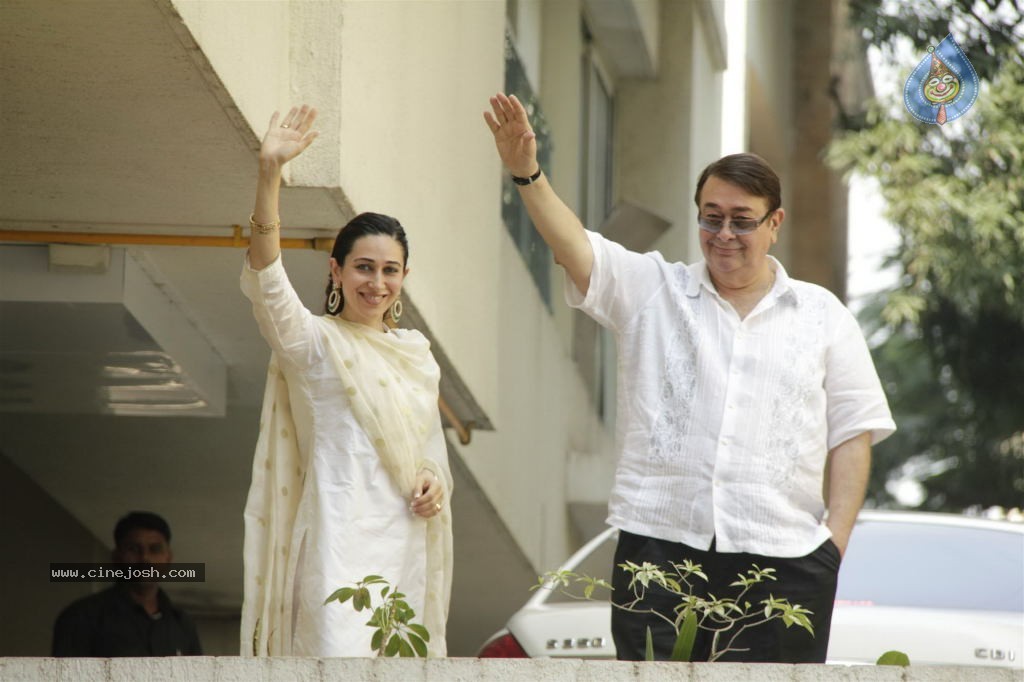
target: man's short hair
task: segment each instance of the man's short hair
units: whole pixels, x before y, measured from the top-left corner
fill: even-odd
[[[153,530],[162,533],[169,544],[171,537],[171,530],[165,519],[155,513],[143,511],[132,511],[120,519],[115,526],[114,533],[115,547],[120,546],[122,540],[131,532],[138,529]]]
[[[699,209],[702,188],[710,177],[715,177],[742,188],[751,195],[767,199],[769,204],[769,210],[773,211],[781,207],[781,184],[778,175],[762,157],[751,153],[741,153],[726,156],[708,165],[702,173],[698,182],[694,199]]]

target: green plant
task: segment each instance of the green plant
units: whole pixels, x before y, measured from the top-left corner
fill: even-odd
[[[880,656],[876,662],[877,665],[910,666],[909,656],[903,652],[895,650],[891,650],[886,652]]]
[[[430,638],[428,630],[422,624],[412,623],[415,613],[405,600],[405,595],[392,587],[382,576],[368,575],[351,587],[342,587],[330,595],[323,604],[328,605],[332,600],[342,604],[351,599],[352,605],[357,612],[373,608],[372,616],[366,625],[375,628],[371,641],[371,648],[378,656],[427,657],[427,644]],[[381,585],[380,596],[383,601],[378,607],[373,607],[370,586]]]
[[[746,630],[780,619],[787,628],[796,625],[805,629],[813,636],[813,626],[808,617],[812,612],[783,598],[769,597],[760,601],[757,607],[744,598],[752,587],[767,580],[776,580],[773,568],[761,568],[755,564],[744,574],[739,574],[730,587],[739,588],[735,597],[695,596],[693,584],[694,579],[709,580],[700,565],[688,560],[681,564],[671,563],[669,571],[649,562],[638,564],[628,561],[618,566],[630,575],[629,588],[635,598],[626,602],[612,604],[617,608],[632,612],[653,614],[671,625],[676,634],[676,640],[669,659],[676,661],[691,660],[693,646],[698,630],[711,632],[711,650],[708,660],[715,661],[728,652],[743,650],[735,646],[737,638]],[[532,589],[542,587],[556,589],[573,599],[592,599],[595,588],[613,589],[606,581],[569,571],[547,572]],[[672,618],[656,610],[639,607],[652,583],[679,597],[679,603]],[[654,659],[652,637],[648,627],[646,659]],[[572,585],[583,586],[583,595],[579,596],[569,591]]]

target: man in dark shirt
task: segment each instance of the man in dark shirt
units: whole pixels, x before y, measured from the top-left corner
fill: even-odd
[[[53,656],[78,657],[135,657],[203,654],[194,622],[182,611],[175,608],[156,582],[119,582],[108,589],[73,602],[58,617],[54,627],[52,650]],[[132,512],[118,521],[114,533],[115,547],[112,560],[118,563],[170,563],[173,557],[170,546],[171,533],[168,523],[158,515],[147,512]]]

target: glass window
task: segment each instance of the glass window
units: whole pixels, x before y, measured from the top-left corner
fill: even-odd
[[[502,194],[502,218],[528,268],[540,295],[546,306],[551,310],[551,265],[553,258],[550,250],[534,228],[514,184],[506,172],[503,179]],[[524,66],[514,46],[510,36],[506,34],[505,65],[505,93],[515,94],[525,107],[537,138],[539,164],[550,179],[550,163],[552,144],[549,127],[541,109],[538,98],[528,80]]]
[[[600,68],[592,36],[584,22],[581,26],[584,48],[581,61],[580,182],[579,216],[585,228],[599,232],[612,210],[614,99]],[[613,423],[615,387],[615,361],[612,335],[584,314],[576,311],[573,344],[574,358],[590,395],[592,404],[597,414],[608,423]]]
[[[610,213],[612,206],[612,197],[613,99],[598,67],[593,46],[588,43],[583,54],[581,125],[580,167],[581,193],[581,220],[588,229],[598,231]]]
[[[840,571],[836,602],[856,605],[1024,612],[1024,534],[967,527],[912,523],[862,521],[856,526]]]

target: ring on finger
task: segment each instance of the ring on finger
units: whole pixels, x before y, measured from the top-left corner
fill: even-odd
[[[442,505],[439,503],[435,503],[435,510],[439,512],[442,508]]]

